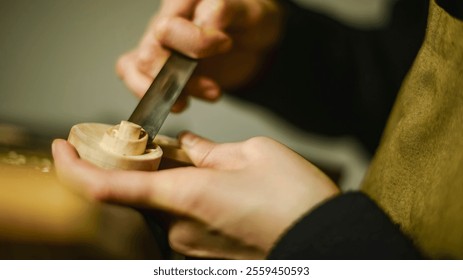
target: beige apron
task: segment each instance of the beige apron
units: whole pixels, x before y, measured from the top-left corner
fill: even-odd
[[[404,83],[389,120],[380,146],[364,181],[362,189],[379,204],[414,242],[426,256],[433,258],[454,258],[463,259],[463,22],[452,17],[431,0],[428,27],[424,43]]]

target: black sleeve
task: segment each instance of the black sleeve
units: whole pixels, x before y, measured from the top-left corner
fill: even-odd
[[[234,95],[265,107],[297,126],[308,131],[336,136],[349,134],[355,136],[371,151],[375,149],[398,90],[420,47],[424,36],[428,5],[428,0],[399,0],[395,6],[390,22],[386,27],[375,30],[361,30],[344,25],[328,17],[299,7],[290,1],[282,1],[288,11],[284,36],[278,48],[271,54],[261,75],[244,88],[231,93]]]
[[[382,259],[421,259],[422,257],[412,243],[377,205],[365,195],[359,192],[341,195],[323,204],[304,217],[291,228],[282,238],[273,249],[268,258],[273,259]]]

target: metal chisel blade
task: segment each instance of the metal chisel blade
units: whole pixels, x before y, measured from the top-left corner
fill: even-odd
[[[151,142],[158,133],[161,127],[168,115],[173,105],[182,91],[194,70],[197,64],[197,61],[175,52],[172,53],[159,73],[155,78],[151,85],[131,115],[129,121],[140,125],[148,134]]]

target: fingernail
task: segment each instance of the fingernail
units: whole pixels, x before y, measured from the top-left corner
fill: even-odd
[[[182,132],[180,136],[179,137],[182,148],[183,147],[188,148],[186,149],[193,147],[194,145],[197,141],[197,137],[193,134],[191,132],[185,131],[187,132]]]
[[[217,99],[220,95],[220,90],[214,87],[214,88],[207,89],[204,93],[205,97],[210,100],[214,100]]]
[[[59,142],[64,140],[60,139],[55,139],[54,141],[53,139],[52,146],[52,154],[55,154],[57,147],[58,144],[59,146]]]

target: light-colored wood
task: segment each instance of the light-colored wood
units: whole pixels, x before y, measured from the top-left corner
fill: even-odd
[[[162,148],[163,154],[160,169],[171,168],[183,166],[190,166],[194,164],[192,162],[185,150],[182,149],[180,144],[178,140],[167,136],[161,135],[157,135],[154,140],[154,143]]]
[[[72,127],[69,135],[68,140],[77,150],[81,158],[106,169],[118,169],[148,171],[154,171],[158,169],[165,169],[193,165],[187,154],[181,147],[178,140],[162,135],[158,135],[153,142],[147,146],[148,137],[146,133],[140,126],[123,120],[120,125],[113,126],[96,123],[84,123],[76,125]],[[181,257],[174,254],[174,258]]]
[[[53,259],[57,258],[72,259],[78,258],[131,259],[160,258],[157,247],[156,241],[148,229],[144,220],[139,213],[130,208],[99,203],[84,199],[61,185],[55,174],[51,157],[47,151],[12,150],[3,148],[0,152],[0,259],[20,258],[33,259]]]
[[[76,125],[72,127],[69,135],[68,140],[77,150],[81,158],[91,162],[101,167],[109,169],[123,169],[130,170],[153,171],[159,168],[164,169],[192,165],[192,164],[186,153],[181,148],[179,142],[175,139],[160,135],[158,135],[154,141],[147,146],[148,135],[140,126],[123,120],[120,125],[110,126],[105,124],[91,123],[84,123]],[[166,156],[161,159],[163,152],[161,145],[166,150]],[[178,257],[174,252],[174,258]]]
[[[165,169],[193,165],[187,154],[181,147],[177,139],[172,138],[162,135],[157,135],[152,144],[146,149],[148,138],[147,134],[139,125],[126,121],[122,121],[119,125],[113,126],[105,124],[95,123],[83,123],[73,126],[68,137],[68,141],[75,146],[81,158],[107,169],[115,169],[153,171],[158,169]]]
[[[121,124],[115,126],[108,129],[104,134],[101,140],[100,145],[103,149],[113,153],[125,156],[131,156],[140,155],[144,154],[147,145],[148,137],[147,133],[139,125],[126,121],[122,121]]]
[[[27,157],[23,156],[26,160],[23,162],[9,163],[0,162],[0,185],[0,239],[6,238],[16,240],[26,240],[30,241],[41,240],[57,242],[68,242],[72,240],[81,238],[86,239],[92,234],[97,222],[95,210],[79,197],[70,194],[66,189],[61,187],[56,177],[49,167],[44,172],[27,163]],[[77,223],[82,216],[89,219],[84,223]],[[41,168],[41,164],[36,164]]]
[[[131,170],[150,171],[157,170],[161,160],[162,155],[162,151],[160,147],[155,145],[145,150],[147,138],[146,132],[140,130],[138,137],[136,132],[137,128],[129,123],[122,122],[122,133],[119,133],[120,126],[113,126],[105,124],[95,123],[84,123],[78,124],[72,127],[69,135],[68,140],[77,150],[81,158],[91,162],[96,165],[108,169],[116,169]],[[140,146],[142,146],[143,150],[140,155]]]

